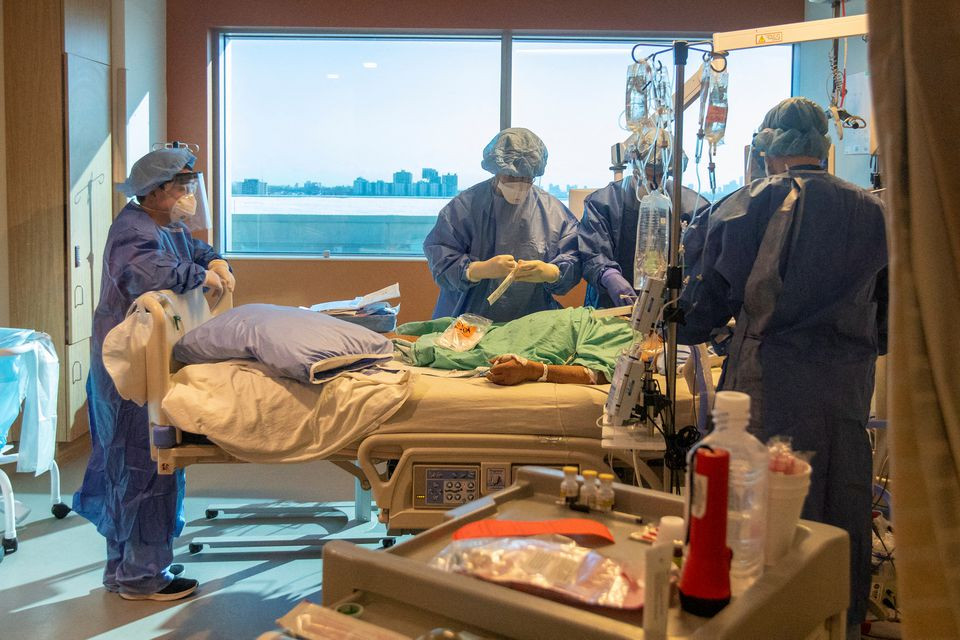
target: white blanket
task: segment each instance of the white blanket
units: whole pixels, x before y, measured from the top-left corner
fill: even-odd
[[[270,377],[262,366],[253,361],[236,360],[223,363],[192,365],[183,368],[173,376],[173,386],[162,402],[162,408],[174,425],[186,431],[204,435],[235,457],[251,462],[295,462],[326,457],[373,432],[402,406],[412,391],[414,376],[409,372],[346,373],[322,385],[305,385],[291,379]]]

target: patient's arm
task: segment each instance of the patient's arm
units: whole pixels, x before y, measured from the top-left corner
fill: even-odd
[[[511,356],[509,359],[499,359],[495,361],[487,375],[487,379],[499,385],[510,386],[528,382],[538,381],[543,374],[545,364],[532,361],[521,362]],[[549,365],[547,372],[547,382],[565,384],[600,384],[606,382],[602,374],[593,375],[585,367],[577,365]]]

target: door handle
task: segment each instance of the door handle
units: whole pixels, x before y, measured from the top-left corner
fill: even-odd
[[[82,285],[77,285],[74,290],[74,307],[78,307],[84,305],[84,293]]]
[[[72,364],[71,384],[77,383],[82,381],[82,364],[78,361],[74,361]]]

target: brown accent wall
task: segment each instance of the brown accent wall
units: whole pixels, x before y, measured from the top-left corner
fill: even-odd
[[[426,29],[585,31],[635,32],[680,34],[709,33],[804,20],[804,0],[680,0],[664,1],[560,0],[537,2],[530,0],[491,0],[481,3],[452,0],[336,0],[167,0],[167,137],[202,144],[198,166],[209,173],[207,154],[213,141],[211,126],[210,30],[215,28]],[[331,260],[233,260],[238,277],[237,303],[258,301],[288,304],[304,304],[356,295],[399,281],[403,295],[401,321],[430,317],[437,290],[424,261]],[[582,284],[564,302],[582,301]]]

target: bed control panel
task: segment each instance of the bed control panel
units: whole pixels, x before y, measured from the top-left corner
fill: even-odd
[[[413,470],[414,507],[447,509],[455,507],[477,499],[481,495],[480,486],[480,465],[441,465],[415,464]]]

